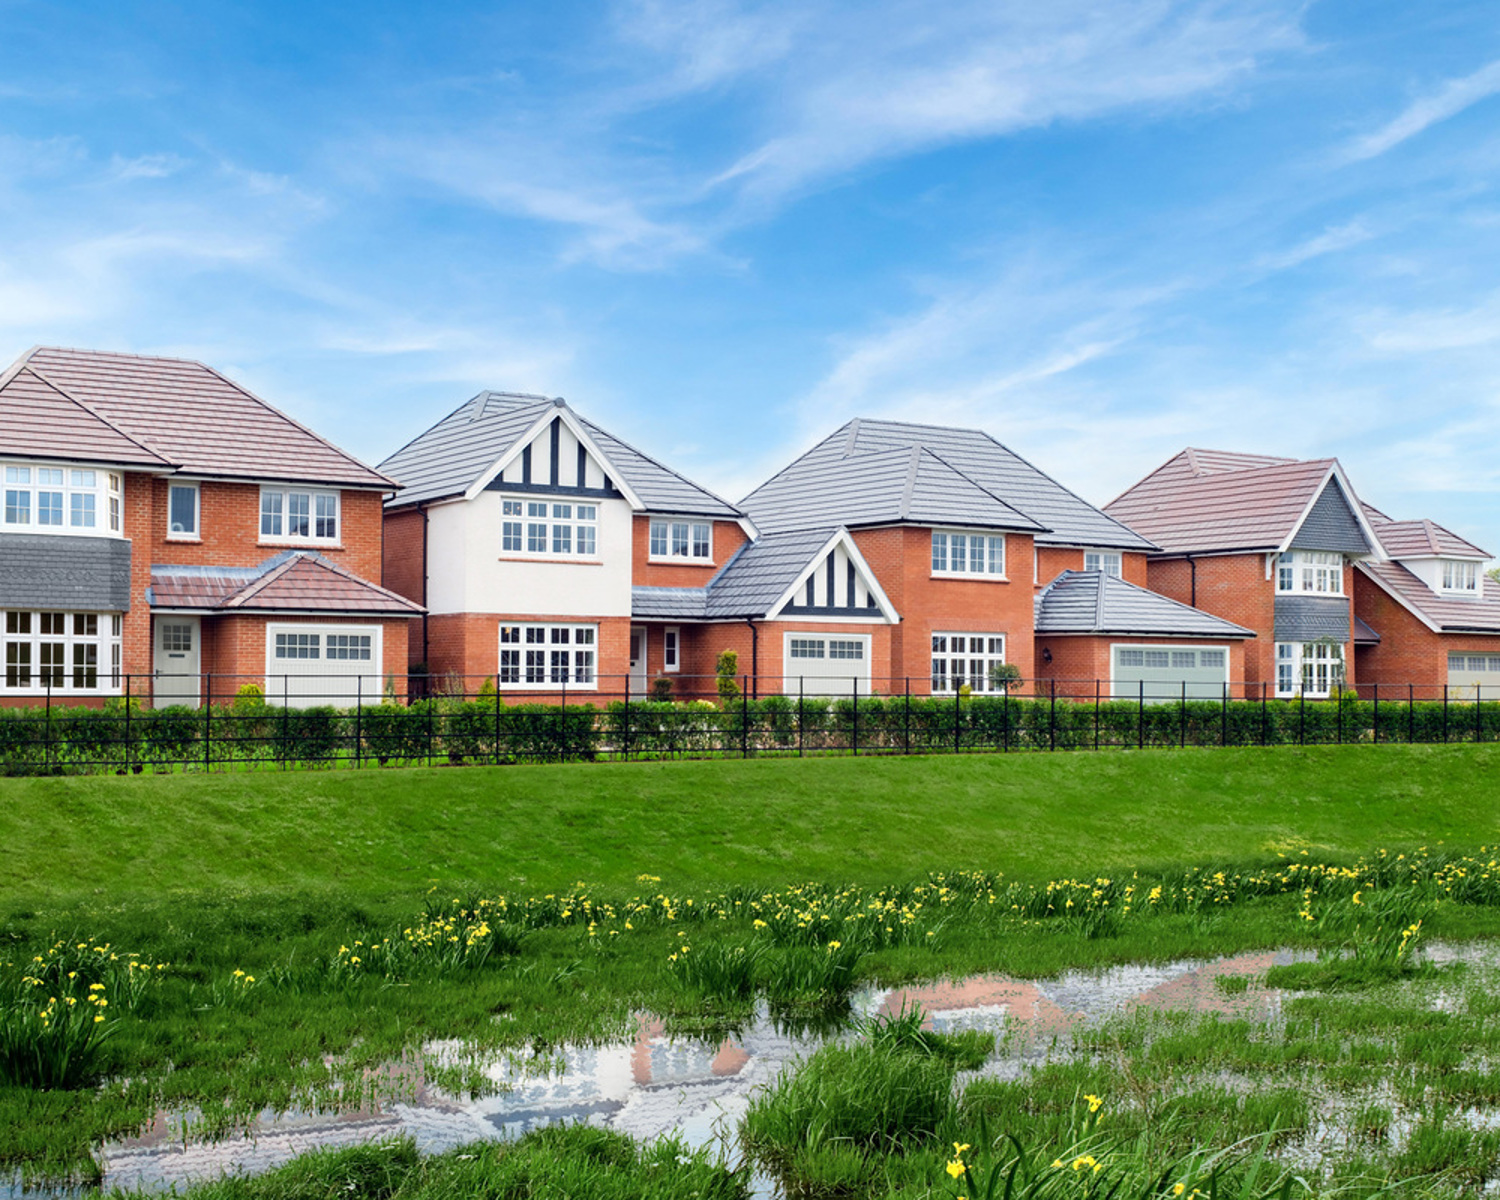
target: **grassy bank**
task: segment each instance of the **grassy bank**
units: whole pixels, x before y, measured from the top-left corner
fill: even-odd
[[[817,880],[879,883],[972,866],[1028,880],[1066,874],[1083,862],[1100,871],[1187,863],[1267,861],[1305,849],[1326,858],[1435,842],[1476,846],[1500,840],[1500,807],[1490,802],[1500,770],[1500,745],[1324,747],[1005,756],[665,762],[417,769],[385,772],[0,779],[0,906],[90,898],[122,899],[185,891],[326,892],[368,900],[421,893],[434,881],[546,890],[577,882],[625,887],[646,871],[686,888]]]

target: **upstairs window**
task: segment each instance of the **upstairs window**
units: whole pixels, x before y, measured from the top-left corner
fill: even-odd
[[[168,538],[195,539],[199,537],[199,487],[195,484],[174,484],[169,486],[168,509]]]
[[[709,563],[712,559],[712,523],[658,519],[653,519],[650,524],[649,554],[652,559],[672,559]]]
[[[1288,551],[1279,556],[1277,568],[1277,592],[1284,593],[1343,595],[1343,556],[1337,553],[1306,551]]]
[[[332,543],[339,541],[339,493],[290,490],[262,489],[261,496],[260,536],[263,540]]]
[[[507,556],[520,555],[553,558],[597,558],[598,505],[513,498],[502,498],[501,552]]]
[[[0,526],[13,531],[91,535],[100,532],[102,525],[101,514],[108,513],[108,531],[119,533],[121,476],[90,468],[36,464],[15,464],[4,467],[3,507],[0,511]]]
[[[1442,573],[1441,577],[1443,590],[1465,594],[1478,594],[1478,564],[1473,562],[1444,559],[1442,563]]]
[[[947,530],[934,530],[932,534],[932,574],[981,578],[1003,578],[1005,571],[1005,539],[1003,535],[979,534]]]
[[[1122,576],[1122,557],[1119,552],[1103,551],[1084,551],[1084,571],[1101,571],[1108,575],[1118,577]]]

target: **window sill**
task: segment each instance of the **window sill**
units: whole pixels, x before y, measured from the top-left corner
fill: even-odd
[[[1005,575],[978,574],[930,571],[929,578],[933,580],[956,581],[971,581],[998,583],[1010,583],[1009,577]]]
[[[180,534],[168,534],[165,539],[166,542],[177,544],[201,544],[203,540],[201,536]]]
[[[502,554],[496,560],[500,562],[563,564],[566,565],[599,567],[603,565],[603,560],[597,557],[593,558],[515,554]]]
[[[647,561],[649,565],[682,566],[712,568],[717,565],[715,561],[710,559],[691,558],[676,556],[667,557],[649,556]]]
[[[340,550],[344,548],[341,541],[321,541],[313,539],[299,539],[271,538],[261,537],[257,542],[258,546],[295,549],[332,550]]]

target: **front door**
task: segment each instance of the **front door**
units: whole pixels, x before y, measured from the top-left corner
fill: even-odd
[[[632,627],[630,636],[629,690],[631,694],[640,695],[645,693],[647,685],[646,656],[646,631],[642,628]]]
[[[153,669],[155,674],[153,700],[155,706],[179,705],[198,706],[200,702],[200,686],[201,630],[199,617],[156,616],[154,620],[154,640]]]

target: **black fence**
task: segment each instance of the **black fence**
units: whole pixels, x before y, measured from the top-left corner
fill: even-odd
[[[8,775],[200,770],[205,771],[700,757],[958,753],[1331,744],[1491,742],[1500,740],[1500,696],[1461,688],[1370,685],[1324,697],[1276,697],[1269,685],[1224,685],[1218,698],[1203,696],[1203,685],[1131,685],[1133,696],[1101,680],[1044,680],[985,693],[931,693],[928,680],[845,681],[805,677],[674,677],[670,696],[619,677],[557,683],[520,692],[491,677],[447,677],[399,694],[394,687],[366,699],[362,687],[348,704],[347,680],[332,681],[322,694],[300,675],[296,705],[274,700],[292,691],[264,678],[206,681],[211,703],[154,707],[138,697],[150,694],[150,677],[126,679],[120,696],[79,700],[57,692],[35,707],[0,708],[0,773]]]

